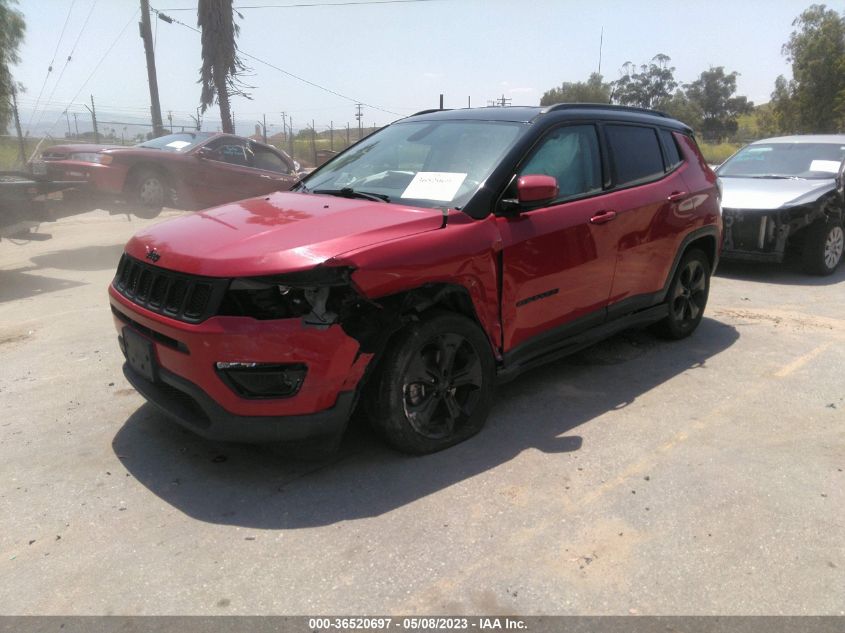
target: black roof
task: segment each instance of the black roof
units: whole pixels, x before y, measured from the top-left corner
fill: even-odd
[[[647,123],[681,130],[686,132],[691,131],[689,127],[661,112],[612,104],[556,104],[552,106],[519,106],[468,108],[449,110],[428,110],[412,115],[407,119],[436,121],[447,120],[475,120],[531,123],[539,121],[554,121],[588,119],[597,119]]]

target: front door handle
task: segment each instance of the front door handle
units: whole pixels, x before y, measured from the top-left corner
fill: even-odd
[[[686,198],[689,194],[685,191],[673,191],[668,197],[668,202],[678,202]]]
[[[590,223],[595,224],[603,224],[611,221],[616,218],[617,212],[610,210],[605,210],[597,213],[592,217],[590,219]]]

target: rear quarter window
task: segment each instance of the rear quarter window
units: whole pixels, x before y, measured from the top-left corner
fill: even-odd
[[[661,129],[659,133],[662,141],[666,159],[666,172],[671,171],[680,165],[683,161],[682,157],[673,134],[668,130]]]
[[[623,186],[636,184],[657,178],[664,174],[664,162],[657,134],[654,128],[631,125],[607,125],[604,130],[612,158],[615,172],[615,186]]]

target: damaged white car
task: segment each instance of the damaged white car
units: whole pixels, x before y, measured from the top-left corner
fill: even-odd
[[[794,250],[800,256],[803,269],[810,274],[827,275],[832,274],[842,260],[845,243],[843,224],[845,217],[845,199],[843,195],[843,170],[845,163],[845,135],[798,135],[765,139],[750,144],[735,154],[717,169],[723,189],[724,236],[722,258],[728,260],[782,262],[787,251]]]

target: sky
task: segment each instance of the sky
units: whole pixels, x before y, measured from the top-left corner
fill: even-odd
[[[252,133],[254,124],[266,114],[269,135],[282,130],[282,112],[292,118],[295,130],[313,123],[317,129],[355,127],[355,101],[363,102],[363,125],[382,125],[420,110],[438,106],[441,92],[446,108],[481,106],[503,96],[514,105],[537,105],[543,92],[565,81],[582,81],[598,68],[602,28],[601,70],[607,81],[617,79],[624,62],[646,63],[659,52],[670,56],[679,82],[691,82],[712,65],[739,72],[738,91],[756,103],[767,102],[778,74],[790,75],[790,67],[780,50],[792,30],[792,22],[812,0],[723,1],[689,0],[422,0],[338,6],[283,6],[295,4],[326,4],[361,0],[234,0],[241,14],[239,49],[275,67],[247,58],[252,99],[232,99],[238,133]],[[90,129],[90,115],[84,106],[93,94],[98,112],[113,121],[148,121],[150,101],[143,46],[137,24],[140,18],[139,0],[18,0],[27,24],[26,39],[20,50],[21,63],[12,70],[27,91],[20,98],[24,128],[63,136],[76,111],[79,130]],[[199,104],[200,35],[179,23],[168,24],[152,16],[159,88],[165,126],[170,110],[175,124],[189,123]],[[150,0],[152,7],[196,29],[196,0]],[[203,129],[219,129],[219,115],[215,106],[204,115]],[[280,69],[344,96],[330,93],[285,74]]]

